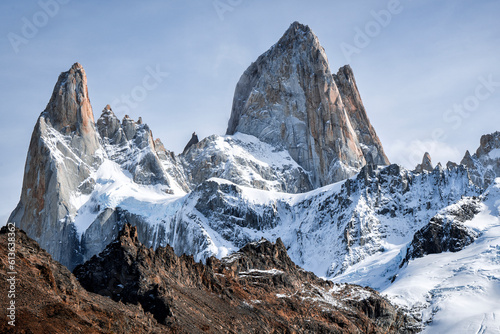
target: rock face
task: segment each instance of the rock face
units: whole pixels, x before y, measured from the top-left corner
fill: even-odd
[[[126,114],[121,123],[108,105],[103,111],[101,116],[97,122],[97,127],[102,138],[104,147],[109,159],[115,162],[130,172],[133,176],[133,181],[139,184],[150,185],[162,184],[166,186],[165,191],[172,193],[176,190],[187,191],[189,190],[181,176],[182,172],[176,169],[175,157],[167,154],[160,140],[157,146],[149,126],[141,122],[136,122]]]
[[[238,82],[235,93],[231,115],[228,125],[227,134],[231,135],[237,132],[253,135],[262,141],[286,149],[298,164],[311,173],[312,184],[317,187],[342,180],[355,174],[364,164],[383,165],[389,164],[378,138],[366,115],[351,69],[347,66],[340,69],[337,75],[332,75],[326,55],[317,38],[308,27],[294,22],[280,40],[247,69]]]
[[[61,74],[56,84],[51,98],[46,108],[39,117],[33,132],[26,161],[21,199],[8,220],[24,230],[52,255],[66,265],[81,261],[77,236],[72,222],[77,210],[72,200],[73,193],[103,161],[103,154],[96,129],[88,95],[86,74],[80,64],[75,63],[69,71]]]
[[[481,200],[476,197],[466,197],[455,204],[448,207],[430,220],[429,224],[424,227],[415,233],[414,237],[408,248],[405,263],[411,259],[422,257],[429,254],[436,254],[448,251],[457,252],[469,245],[477,238],[478,234],[463,225],[463,222],[470,220],[480,212],[480,206]]]
[[[356,84],[353,72],[349,65],[345,65],[338,70],[339,73],[332,75],[338,88],[351,125],[355,132],[363,153],[366,163],[372,165],[389,165],[389,160],[385,155],[380,141],[374,129],[369,120]]]
[[[206,265],[194,262],[193,258],[185,255],[178,257],[169,246],[155,250],[145,247],[139,242],[136,229],[126,224],[117,241],[108,246],[99,256],[76,268],[74,272],[83,286],[90,290],[118,301],[140,305],[146,311],[152,313],[156,320],[164,325],[165,331],[179,333],[224,332],[250,333],[259,332],[318,332],[339,333],[343,332],[358,333],[362,332],[379,333],[411,333],[419,331],[418,324],[372,290],[350,285],[335,285],[297,267],[290,259],[282,242],[278,239],[275,245],[265,240],[247,245],[238,252],[227,258],[220,260],[209,258]]]
[[[102,175],[102,168],[110,166],[110,161],[118,165],[118,170],[130,172],[133,182],[139,185],[156,186],[165,193],[174,193],[185,194],[189,189],[182,170],[172,154],[167,153],[160,141],[155,142],[148,126],[141,121],[136,122],[127,116],[120,122],[108,104],[95,124],[88,95],[86,75],[81,65],[76,62],[69,71],[60,75],[46,109],[40,115],[33,131],[25,166],[23,186],[19,203],[8,220],[24,230],[55,258],[69,268],[81,263],[90,255],[103,249],[105,240],[112,240],[113,234],[107,235],[104,231],[110,232],[117,227],[109,225],[117,220],[108,220],[108,210],[115,211],[116,207],[101,207],[92,196],[96,186],[102,187],[103,183],[96,179],[96,174]],[[86,230],[80,231],[77,222],[82,220],[85,228],[93,222],[85,222],[93,217],[96,221],[88,235],[102,236],[102,239],[90,241],[88,237],[82,242],[82,237]],[[80,218],[86,214],[91,214],[91,218]]]
[[[15,299],[16,315],[15,327],[11,326],[4,319],[0,323],[0,333],[160,333],[165,332],[163,326],[159,325],[152,315],[135,305],[117,303],[108,298],[86,291],[79,283],[73,274],[64,266],[53,260],[51,256],[21,230],[15,228],[15,234],[16,244],[15,248],[16,266],[16,295]],[[0,305],[7,307],[12,299],[8,299],[9,283],[6,278],[11,277],[7,273],[8,263],[6,259],[9,231],[5,225],[0,231],[0,253],[6,255],[1,257],[0,279],[0,287],[5,293],[0,294]]]
[[[423,157],[422,162],[422,163],[417,165],[415,169],[415,170],[417,173],[421,173],[424,171],[432,172],[433,170],[432,161],[429,153],[427,152],[426,151]],[[449,166],[453,168],[453,165],[451,165]]]
[[[471,174],[471,178],[475,184],[485,189],[493,182],[496,177],[500,176],[500,132],[495,132],[491,134],[483,135],[480,140],[480,145],[473,156],[467,151],[460,164],[467,166]]]
[[[191,146],[198,143],[199,141],[198,137],[194,131],[190,140],[186,145],[182,153],[184,154]]]

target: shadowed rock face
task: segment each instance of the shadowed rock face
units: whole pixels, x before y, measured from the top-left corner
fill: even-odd
[[[183,154],[192,146],[198,143],[199,141],[198,137],[194,131],[192,135],[192,136],[188,143],[186,145],[183,151]]]
[[[25,231],[61,262],[69,266],[82,260],[78,250],[78,243],[74,227],[71,223],[71,217],[77,213],[71,201],[71,196],[81,183],[89,177],[93,169],[97,168],[103,159],[99,137],[96,131],[86,85],[87,81],[85,73],[80,64],[75,63],[68,72],[61,73],[54,88],[52,96],[46,108],[40,115],[33,131],[25,166],[23,186],[19,203],[9,219]]]
[[[347,66],[340,69],[338,75],[332,75],[326,55],[317,38],[309,27],[294,22],[280,40],[247,69],[240,79],[236,88],[231,116],[228,125],[227,134],[233,134],[237,132],[253,135],[265,142],[287,149],[294,160],[306,170],[312,173],[312,183],[316,186],[324,185],[347,178],[355,174],[364,164],[388,165],[389,161],[385,155],[380,142],[366,115],[351,69]]]
[[[413,240],[408,248],[406,257],[402,264],[412,259],[422,257],[429,254],[436,254],[449,251],[452,252],[457,252],[469,245],[478,237],[477,233],[471,230],[464,225],[462,223],[475,217],[480,211],[480,206],[481,200],[476,197],[466,197],[455,204],[449,207],[439,214],[432,218],[428,224],[415,233]]]
[[[153,314],[156,320],[165,326],[165,330],[180,333],[223,332],[228,333],[282,332],[291,333],[412,333],[418,331],[415,321],[408,317],[373,290],[345,284],[338,285],[319,279],[315,275],[296,266],[290,259],[280,238],[274,244],[264,239],[247,245],[238,252],[220,260],[210,257],[205,265],[195,262],[191,256],[176,256],[172,248],[168,247],[155,250],[145,247],[139,242],[136,228],[126,224],[115,242],[111,244],[98,256],[94,257],[83,265],[76,268],[74,272],[83,286],[92,291],[110,297],[114,300],[141,305],[143,309]]]

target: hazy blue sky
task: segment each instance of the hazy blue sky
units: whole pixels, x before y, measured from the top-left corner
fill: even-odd
[[[474,152],[482,134],[500,130],[500,65],[500,0],[452,1],[443,0],[325,1],[204,0],[178,1],[95,1],[57,0],[23,1],[6,0],[0,3],[0,98],[2,111],[0,146],[0,220],[5,221],[19,199],[25,159],[33,127],[39,114],[45,107],[60,72],[68,70],[74,62],[80,62],[86,70],[90,96],[96,120],[106,104],[110,103],[120,119],[127,112],[134,120],[141,116],[167,148],[179,153],[195,130],[200,138],[213,134],[225,134],[235,86],[242,72],[261,54],[277,41],[294,20],[309,25],[319,38],[328,55],[332,72],[347,63],[351,64],[368,114],[391,161],[411,167],[429,150],[434,162],[459,161],[467,148]],[[157,69],[169,76],[159,75],[157,85],[143,86],[144,77]],[[122,96],[135,94],[132,107],[126,105]]]

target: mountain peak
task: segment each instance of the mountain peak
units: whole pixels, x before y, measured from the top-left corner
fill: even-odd
[[[295,20],[285,32],[284,34],[278,43],[282,42],[286,40],[296,40],[313,39],[317,39],[316,35],[314,33],[310,27],[302,24]]]
[[[191,139],[189,141],[186,145],[182,153],[184,154],[190,147],[198,143],[199,142],[198,135],[197,137],[196,132],[193,132]]]
[[[87,80],[84,68],[76,62],[69,70],[60,74],[50,99],[45,109],[40,115],[33,131],[27,156],[20,201],[9,220],[14,222],[36,240],[59,261],[67,265],[81,260],[80,253],[76,251],[67,251],[74,248],[78,242],[71,219],[76,216],[78,209],[72,201],[72,196],[84,180],[89,179],[91,174],[102,162],[102,148],[95,126],[87,88]],[[62,242],[53,242],[58,239]]]
[[[423,173],[421,172],[426,171],[432,172],[434,168],[433,169],[431,157],[429,153],[427,152],[426,151],[422,159],[422,163],[417,165],[415,171],[419,173]]]
[[[71,69],[74,70],[83,70],[83,66],[78,62],[76,62],[72,65]]]
[[[68,134],[75,131],[78,135],[84,135],[95,131],[94,126],[94,119],[92,109],[88,95],[87,82],[87,78],[84,70],[81,64],[76,63],[67,71],[61,73],[55,86],[50,100],[44,112],[50,120],[53,127],[62,132]]]
[[[481,157],[489,154],[492,150],[500,148],[500,131],[499,133],[498,131],[491,134],[488,134],[481,136],[480,143],[480,145],[476,152],[477,157]]]
[[[389,162],[383,151],[382,146],[367,116],[356,86],[352,70],[349,66],[341,68],[338,76],[332,75],[326,54],[317,37],[308,26],[294,22],[275,45],[262,55],[244,72],[236,87],[231,115],[226,133],[230,135],[239,132],[255,136],[262,141],[281,149],[286,149],[294,160],[311,175],[311,183],[316,187],[345,179],[355,174],[363,166],[368,163],[375,165],[387,165]]]
[[[311,62],[311,57],[315,59],[321,56],[325,59],[322,62],[323,65],[329,66],[325,51],[321,45],[318,38],[309,26],[300,23],[296,21],[297,22],[292,23],[279,40],[268,52],[272,53],[274,57],[280,57],[283,53],[293,57],[289,59],[293,62],[305,62],[303,61]]]

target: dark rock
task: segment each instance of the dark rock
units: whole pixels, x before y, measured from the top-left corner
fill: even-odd
[[[192,135],[192,136],[188,143],[186,145],[183,151],[183,154],[192,146],[198,143],[199,143],[199,141],[198,137],[194,131]]]
[[[429,224],[424,227],[415,233],[414,237],[409,247],[403,264],[411,259],[422,257],[429,254],[436,254],[449,251],[453,252],[457,252],[469,245],[478,237],[477,233],[471,230],[461,223],[472,219],[480,210],[480,200],[474,197],[462,199],[457,205],[452,205],[443,213],[437,215],[430,220]]]

